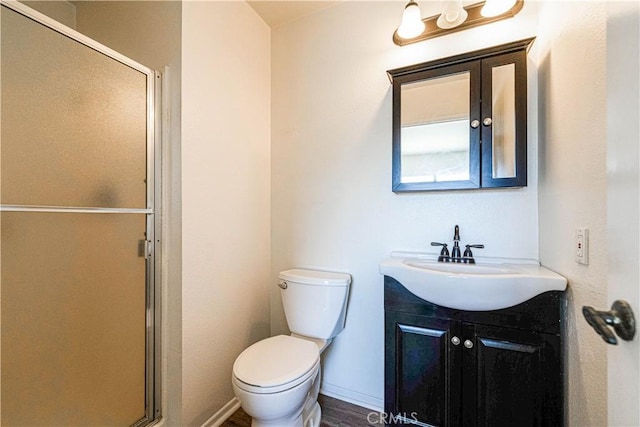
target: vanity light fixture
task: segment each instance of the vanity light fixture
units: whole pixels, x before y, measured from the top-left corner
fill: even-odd
[[[425,28],[425,24],[422,19],[420,9],[418,5],[415,1],[411,0],[405,7],[402,17],[400,25],[395,33],[402,39],[410,39],[418,36],[424,32]]]
[[[419,7],[415,0],[410,0],[405,7],[400,27],[393,33],[393,40],[395,44],[402,46],[486,24],[513,17],[520,12],[524,4],[524,0],[492,0],[480,1],[462,8],[462,0],[444,0],[441,14],[422,19]]]

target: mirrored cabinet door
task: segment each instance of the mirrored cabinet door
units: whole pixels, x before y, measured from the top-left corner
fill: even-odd
[[[482,181],[483,187],[499,187],[526,186],[527,182],[526,163],[526,124],[527,108],[526,85],[526,57],[524,52],[516,52],[486,59],[482,61],[482,99],[487,101],[482,103],[482,139],[483,143],[482,162]]]
[[[479,127],[472,128],[470,122],[479,117],[480,95],[479,89],[480,79],[480,68],[477,62],[444,67],[438,70],[428,71],[412,77],[417,80],[399,85],[400,96],[399,115],[394,119],[399,121],[399,135],[394,141],[394,163],[399,173],[394,183],[394,191],[401,191],[405,188],[422,190],[450,188],[478,188],[480,180],[480,169],[478,163],[472,160],[479,156]]]

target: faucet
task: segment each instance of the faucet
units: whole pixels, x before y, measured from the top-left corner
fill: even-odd
[[[460,238],[459,233],[459,226],[455,224],[453,240],[454,245],[451,252],[451,257],[453,262],[457,262],[457,263],[461,262],[461,253],[459,245]]]
[[[441,252],[438,258],[438,262],[447,262],[464,263],[475,264],[475,260],[472,253],[471,248],[484,248],[484,244],[469,244],[465,245],[465,250],[462,255],[459,244],[460,239],[459,226],[455,224],[454,230],[453,243],[453,247],[450,255],[448,249],[447,243],[431,242],[431,246],[441,246],[442,248]]]

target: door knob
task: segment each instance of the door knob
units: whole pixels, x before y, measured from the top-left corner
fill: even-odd
[[[610,311],[598,311],[589,306],[583,306],[582,312],[586,320],[602,337],[605,342],[613,345],[617,345],[617,338],[607,326],[611,326],[617,335],[622,339],[626,341],[631,341],[635,334],[635,318],[632,310],[629,304],[623,300],[617,300],[613,303]]]
[[[460,344],[460,340],[457,336],[453,336],[455,337],[452,337],[451,342],[454,344],[452,345],[456,345],[456,346]]]
[[[469,349],[473,347],[473,342],[470,340],[465,340],[464,342],[464,346]]]

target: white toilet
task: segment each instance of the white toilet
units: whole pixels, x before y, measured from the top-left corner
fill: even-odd
[[[285,427],[316,427],[320,424],[321,411],[317,400],[321,378],[320,355],[334,337],[344,329],[348,291],[351,280],[350,274],[295,269],[280,272],[279,283],[285,313],[291,336],[281,335],[265,339],[254,344],[242,352],[234,362],[232,379],[233,389],[245,412],[252,417],[252,427],[270,426]]]

